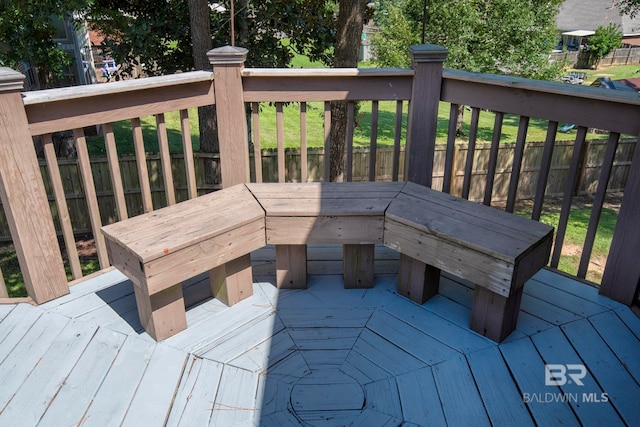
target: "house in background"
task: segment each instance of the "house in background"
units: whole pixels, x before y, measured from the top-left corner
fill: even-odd
[[[623,34],[623,43],[624,47],[640,46],[640,17],[631,18],[627,15],[621,15],[615,0],[565,0],[561,7],[556,20],[558,29],[561,36],[558,48],[562,50],[578,50],[585,45],[586,39],[595,32],[598,27],[607,26],[611,23],[618,26]]]

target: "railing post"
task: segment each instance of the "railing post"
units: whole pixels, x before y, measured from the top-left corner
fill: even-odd
[[[0,68],[0,195],[11,233],[28,294],[35,302],[39,304],[69,293],[66,276],[48,201],[34,148],[27,118],[20,92],[23,86],[24,75],[8,68]]]
[[[638,248],[640,248],[640,227],[638,223],[640,215],[640,137],[636,144],[621,206],[603,276],[599,293],[627,305],[632,305],[637,294],[640,283],[640,264],[638,260]]]
[[[437,128],[437,123],[442,77],[443,63],[449,53],[446,49],[437,45],[425,44],[427,45],[416,45],[409,48],[412,59],[412,67],[415,71],[408,116],[408,127],[405,160],[405,179],[431,188]]]
[[[207,53],[209,60],[213,67],[215,100],[220,151],[222,186],[226,188],[236,184],[250,182],[248,139],[248,132],[241,74],[248,50],[244,48],[225,46],[211,50]]]

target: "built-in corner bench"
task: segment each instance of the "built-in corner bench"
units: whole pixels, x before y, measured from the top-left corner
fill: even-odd
[[[515,328],[524,283],[547,263],[552,241],[552,227],[410,183],[324,183],[292,184],[242,184],[178,204],[103,227],[111,263],[132,280],[142,327],[157,340],[162,340],[186,328],[186,317],[180,282],[209,270],[212,294],[230,306],[252,294],[250,253],[268,243],[276,246],[277,285],[281,288],[306,288],[306,245],[323,243],[342,244],[344,281],[346,288],[365,288],[374,286],[374,245],[382,243],[400,252],[397,292],[421,304],[437,293],[440,269],[476,284],[471,323],[472,330],[500,342]]]

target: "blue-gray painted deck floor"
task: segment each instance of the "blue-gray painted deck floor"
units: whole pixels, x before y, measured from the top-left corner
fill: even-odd
[[[229,309],[214,299],[194,304],[207,296],[206,280],[185,285],[189,329],[159,344],[140,331],[131,284],[115,270],[74,286],[70,295],[38,307],[24,304],[0,306],[0,426],[69,426],[73,425],[188,426],[347,426],[591,425],[595,426],[640,425],[640,319],[627,308],[598,295],[596,289],[544,269],[526,284],[517,330],[500,346],[467,329],[473,292],[469,286],[443,277],[440,294],[421,307],[395,294],[394,254],[382,250],[378,252],[376,287],[369,290],[344,290],[340,276],[339,249],[322,247],[309,252],[310,279],[307,291],[279,291],[273,286],[273,249],[262,250],[254,259],[256,280],[253,296]],[[562,386],[545,385],[545,364],[586,365],[582,386],[572,379]],[[580,373],[574,366],[567,373]]]

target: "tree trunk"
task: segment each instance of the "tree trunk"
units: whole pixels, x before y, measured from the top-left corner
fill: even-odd
[[[211,66],[207,56],[207,52],[212,49],[212,43],[210,23],[210,11],[207,0],[188,0],[190,20],[191,35],[193,50],[194,70],[210,70]],[[215,105],[198,107],[198,114],[200,141],[200,151],[206,153],[219,153],[219,143],[217,131],[217,125]],[[218,184],[218,164],[212,159],[205,159],[204,170],[205,168],[205,182],[208,184]]]
[[[367,6],[368,0],[339,0],[339,12],[337,22],[337,35],[334,50],[334,67],[338,68],[345,67],[357,67],[361,38],[364,22],[364,16]],[[348,102],[331,102],[331,130],[330,137],[331,141],[329,158],[330,162],[330,181],[342,181],[344,171],[344,155],[346,142],[347,118]]]
[[[465,106],[463,105],[458,105],[457,117],[456,122],[456,136],[465,136],[463,129],[463,123]]]

